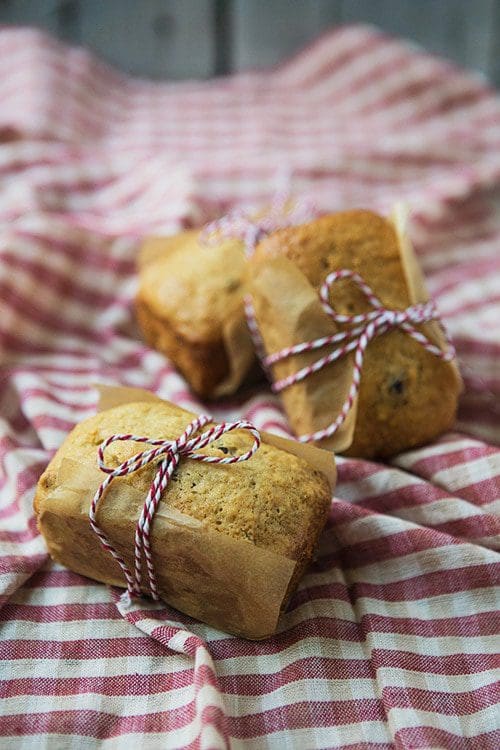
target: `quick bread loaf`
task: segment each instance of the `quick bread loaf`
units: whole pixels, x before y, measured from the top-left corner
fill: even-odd
[[[318,290],[330,272],[346,268],[358,273],[388,309],[403,310],[413,303],[426,301],[425,289],[403,226],[369,211],[353,210],[325,216],[309,223],[276,231],[260,242],[250,262],[250,280],[257,323],[268,354],[292,345],[335,333],[339,328],[326,314],[319,303]],[[324,443],[353,456],[386,457],[429,441],[453,425],[461,383],[456,364],[439,359],[401,329],[395,329],[369,342],[362,368],[359,394],[339,441],[333,438]],[[282,391],[282,398],[291,425],[298,436],[320,429],[333,420],[352,380],[352,354]],[[351,280],[340,280],[331,289],[331,305],[337,312],[349,315],[367,312],[372,307]],[[310,352],[274,364],[272,375],[275,380],[285,377],[318,358],[318,353]],[[438,346],[444,348],[444,339],[438,323],[432,322],[418,327]]]
[[[244,463],[217,465],[182,459],[160,502],[152,527],[153,558],[162,598],[180,610],[219,628],[251,638],[262,638],[274,631],[279,615],[311,559],[330,506],[334,469],[333,456],[328,463],[328,479],[310,453],[296,455],[264,440],[254,456]],[[73,429],[40,478],[34,504],[39,526],[53,558],[78,573],[109,584],[125,586],[124,573],[99,541],[89,524],[89,508],[94,493],[104,476],[96,467],[97,447],[112,434],[122,433],[174,440],[194,416],[166,401],[124,403],[89,418]],[[151,463],[132,474],[115,479],[109,487],[97,514],[99,524],[129,565],[133,565],[135,525],[156,469]],[[203,449],[204,454],[216,456],[238,455],[249,449],[250,438],[243,430],[228,433]],[[107,461],[115,466],[144,448],[130,441],[111,444],[107,449]],[[279,445],[291,445],[275,437]]]
[[[145,339],[151,346],[166,355],[180,371],[196,394],[205,399],[230,394],[243,382],[254,361],[254,352],[245,322],[243,303],[243,280],[245,264],[243,245],[239,240],[224,240],[208,245],[202,242],[198,231],[188,231],[172,237],[151,238],[144,243],[139,260],[139,287],[136,299],[137,318]]]

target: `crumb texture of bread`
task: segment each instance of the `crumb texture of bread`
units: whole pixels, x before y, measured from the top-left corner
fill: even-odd
[[[171,238],[165,238],[165,250],[161,253],[161,241],[149,242],[154,251],[149,262],[141,264],[139,270],[139,287],[136,299],[137,318],[145,339],[152,347],[166,355],[182,373],[197,394],[209,398],[217,385],[228,376],[229,365],[224,338],[224,328],[234,320],[243,318],[243,279],[245,262],[242,244],[234,239],[217,244],[201,244],[198,231],[190,231]]]
[[[452,426],[455,419],[460,382],[453,367],[424,349],[422,345],[400,330],[394,330],[370,342],[366,351],[362,370],[356,422],[352,444],[345,454],[370,458],[387,457],[428,442]],[[330,272],[346,268],[356,271],[371,287],[384,306],[393,309],[405,309],[410,303],[407,285],[400,257],[398,238],[391,222],[368,210],[352,210],[326,216],[304,225],[282,229],[263,239],[257,247],[252,263],[265,263],[267,259],[284,256],[295,263],[317,291]],[[336,312],[350,315],[371,310],[371,306],[358,288],[349,279],[334,283],[329,297]],[[297,435],[307,432],[301,416],[299,386],[292,386],[286,400],[289,419]],[[310,377],[321,383],[324,373],[318,373]],[[272,310],[263,325],[272,325]],[[297,389],[297,398],[293,394],[293,388]],[[275,371],[279,377],[279,364]]]

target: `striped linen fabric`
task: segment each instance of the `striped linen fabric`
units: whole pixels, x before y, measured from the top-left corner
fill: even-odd
[[[41,748],[309,748],[497,750],[500,746],[498,668],[498,583],[500,439],[500,215],[495,197],[500,181],[500,104],[483,81],[372,29],[347,27],[334,31],[278,69],[206,82],[156,83],[126,78],[80,49],[70,49],[34,30],[14,29],[0,31],[0,340],[0,450],[1,460],[0,553],[0,746],[5,750]],[[339,483],[316,561],[300,585],[275,637],[258,643],[231,637],[153,602],[125,607],[117,590],[98,585],[49,561],[32,513],[33,487],[51,455],[75,423],[95,411],[94,381],[142,386],[193,410],[202,410],[170,363],[141,342],[133,319],[134,265],[139,236],[196,225],[241,202],[266,200],[278,189],[287,170],[294,190],[330,210],[362,206],[386,212],[395,200],[406,199],[414,208],[413,235],[430,287],[457,346],[466,384],[456,431],[384,464],[339,458]],[[216,418],[248,418],[261,428],[288,434],[278,400],[262,387],[212,408]]]

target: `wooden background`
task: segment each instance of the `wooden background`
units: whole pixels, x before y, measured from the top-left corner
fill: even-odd
[[[374,24],[391,33],[408,38],[427,49],[484,74],[495,84],[500,84],[500,0],[0,0],[0,23],[39,26],[68,41],[85,45],[122,69],[140,76],[177,79],[193,77],[204,78],[273,64],[287,57],[330,27],[343,23],[360,22]]]

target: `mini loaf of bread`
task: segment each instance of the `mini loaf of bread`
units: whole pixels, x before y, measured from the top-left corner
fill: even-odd
[[[346,455],[367,457],[385,457],[428,442],[450,427],[454,421],[461,382],[455,363],[446,362],[429,352],[402,330],[396,328],[368,343],[362,370],[355,421]],[[323,217],[306,224],[277,231],[261,240],[251,261],[251,274],[258,276],[278,258],[287,258],[317,292],[330,272],[347,269],[357,272],[372,289],[386,308],[402,310],[417,301],[411,298],[408,269],[403,262],[402,239],[393,222],[369,211],[353,210]],[[346,382],[338,383],[335,379],[341,368],[336,362],[282,392],[283,400],[291,425],[298,436],[328,426],[337,416],[330,405],[336,386],[345,390]],[[274,293],[264,300],[255,295],[256,317],[268,354],[300,341],[277,341],[274,335],[277,317],[286,317],[287,301],[278,300],[279,291],[274,286]],[[367,312],[373,308],[351,280],[337,281],[330,291],[331,306],[339,313],[350,315]],[[338,329],[318,304],[317,318],[309,326],[302,321],[308,340],[333,333]],[[273,366],[273,379],[284,378],[299,367],[292,357]],[[417,326],[440,345],[438,323]],[[332,349],[309,354],[308,364]],[[421,277],[413,266],[418,281],[417,286],[422,290]]]
[[[239,240],[223,241],[217,244],[204,244],[199,242],[199,231],[188,231],[172,237],[151,238],[145,242],[141,252],[139,264],[139,286],[136,302],[137,318],[145,339],[152,347],[165,354],[181,372],[193,390],[201,397],[208,398],[231,394],[241,384],[254,361],[254,353],[244,318],[242,281],[245,263],[243,245]]]
[[[331,487],[325,475],[303,458],[264,442],[250,460],[230,465],[210,464],[182,458],[161,500],[152,525],[152,554],[161,597],[181,611],[222,629],[251,638],[263,638],[275,630],[278,617],[312,557],[315,544],[324,525],[331,502]],[[97,448],[108,436],[119,433],[142,435],[159,439],[177,439],[194,415],[164,401],[128,403],[102,412],[75,426],[39,480],[34,504],[40,530],[54,559],[81,574],[109,584],[125,586],[124,573],[103,546],[89,524],[89,507],[95,491],[106,475],[96,469]],[[135,526],[157,467],[150,463],[134,473],[114,479],[98,507],[97,523],[132,569]],[[249,449],[253,439],[244,430],[234,430],[203,449],[202,453],[215,456],[240,455]],[[145,447],[130,441],[112,443],[106,450],[106,463],[116,466]]]

